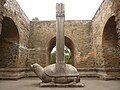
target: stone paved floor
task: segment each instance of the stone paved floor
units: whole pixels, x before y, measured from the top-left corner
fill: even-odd
[[[106,81],[94,78],[82,78],[81,82],[85,83],[85,87],[83,88],[55,88],[57,87],[53,88],[45,88],[45,87],[43,88],[39,87],[39,82],[41,81],[37,78],[22,78],[24,79],[16,80],[0,80],[0,90],[120,90],[120,80],[114,80]]]

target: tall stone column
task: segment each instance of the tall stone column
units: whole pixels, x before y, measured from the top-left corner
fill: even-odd
[[[66,67],[64,55],[64,47],[65,43],[64,34],[64,26],[65,16],[64,11],[65,13],[64,8],[64,4],[60,3],[58,4],[57,2],[56,7],[56,72],[60,74],[61,74],[65,73],[66,69],[65,71]]]
[[[6,2],[6,0],[0,0],[0,34],[1,36],[2,26],[3,14],[3,7]]]

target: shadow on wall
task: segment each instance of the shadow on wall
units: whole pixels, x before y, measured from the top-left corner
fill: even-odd
[[[103,51],[104,65],[106,68],[118,68],[120,65],[119,66],[120,58],[120,50],[119,52],[120,49],[118,45],[118,36],[116,28],[115,16],[113,16],[109,18],[104,28],[102,40],[102,47]]]
[[[17,27],[12,19],[8,17],[4,17],[2,23],[2,31],[0,37],[0,68],[12,68],[16,67],[18,58],[19,50],[19,35]]]

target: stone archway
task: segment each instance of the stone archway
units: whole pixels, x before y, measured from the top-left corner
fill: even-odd
[[[17,27],[12,19],[8,17],[4,17],[2,23],[2,29],[0,37],[0,68],[13,68],[17,66],[18,57],[19,53],[19,35]]]
[[[49,65],[50,63],[50,54],[52,50],[56,45],[56,37],[53,37],[49,42],[47,50],[47,61]],[[72,56],[72,65],[74,65],[74,60],[75,62],[74,57],[74,45],[71,39],[65,36],[65,46],[66,46],[70,49]]]
[[[104,28],[102,40],[102,46],[103,52],[104,66],[106,68],[117,68],[119,65],[120,58],[119,60],[120,57],[119,54],[119,49],[120,51],[118,44],[118,35],[116,29],[116,27],[115,16],[113,16],[109,18]]]

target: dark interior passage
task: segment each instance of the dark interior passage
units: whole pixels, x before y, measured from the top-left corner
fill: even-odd
[[[106,24],[103,32],[102,44],[103,52],[103,56],[105,63],[105,67],[114,68],[114,67],[118,67],[119,65],[120,58],[119,60],[120,56],[119,55],[119,49],[120,51],[118,44],[118,37],[116,29],[116,25],[115,18],[113,15],[111,18],[110,17]]]
[[[0,37],[0,68],[11,68],[16,67],[17,59],[18,59],[19,45],[19,37],[18,30],[14,22],[11,18],[7,17],[4,17],[2,23],[2,31]]]

